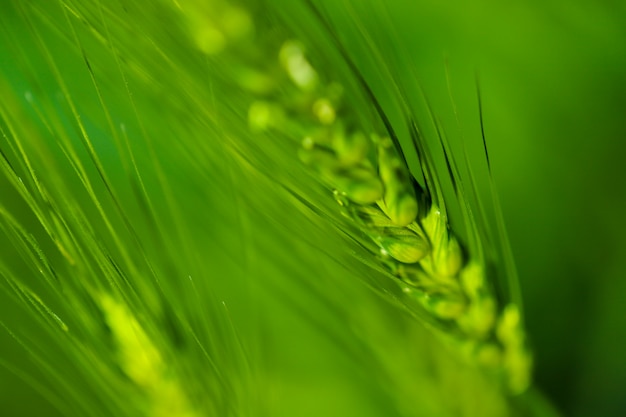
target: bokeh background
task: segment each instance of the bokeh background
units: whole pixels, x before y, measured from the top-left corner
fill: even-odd
[[[450,138],[465,138],[472,143],[481,142],[475,77],[479,77],[486,138],[495,181],[509,235],[524,298],[527,324],[535,352],[537,385],[565,416],[618,416],[626,414],[626,400],[622,390],[626,385],[626,309],[622,300],[626,291],[626,101],[626,4],[618,1],[530,1],[514,4],[488,0],[462,1],[324,1],[315,2],[328,18],[352,59],[383,103],[390,103],[391,77],[410,98],[420,96],[420,87]],[[280,360],[298,362],[303,346],[315,346],[324,358],[338,353],[323,343],[318,330],[303,327],[302,323],[277,307],[273,312],[275,340],[281,340]],[[1,370],[0,375],[0,410],[17,410],[15,415],[54,416],[47,402],[12,373]],[[0,75],[19,91],[28,87],[26,78],[16,72],[15,58],[6,36],[0,39]],[[330,371],[345,378],[337,384],[350,384],[349,372],[322,360],[307,370],[323,380]],[[6,30],[18,35],[28,28],[3,5],[0,10]],[[20,349],[4,334],[0,339],[0,355],[22,364]],[[314,18],[303,11],[289,15],[293,25],[306,32],[306,19]],[[275,247],[293,247],[292,236],[275,235]],[[297,266],[286,263],[273,274],[296,274]],[[0,197],[4,206],[11,206],[6,185],[0,182]],[[226,263],[219,268],[226,275],[239,273],[236,267]],[[0,307],[3,317],[16,317],[8,303]],[[297,343],[287,336],[295,328],[301,328]],[[307,247],[293,249],[304,260]],[[254,177],[241,182],[255,187]],[[38,54],[27,43],[26,53]],[[237,286],[223,291],[236,294]],[[281,9],[281,0],[270,4]],[[340,268],[330,261],[326,268]],[[332,47],[321,42],[318,48]],[[294,395],[294,402],[305,397]]]

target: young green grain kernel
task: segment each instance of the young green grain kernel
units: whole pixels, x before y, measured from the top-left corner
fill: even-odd
[[[305,57],[303,45],[299,41],[292,40],[284,43],[280,50],[279,57],[280,61],[293,83],[303,91],[307,92],[312,91],[318,86],[319,78],[316,71]]]
[[[229,45],[240,41],[250,35],[253,31],[253,23],[249,15],[245,10],[224,2],[186,2],[183,9],[188,20],[189,30],[197,48],[207,55],[217,55],[226,49]]]
[[[380,199],[383,193],[383,187],[381,182],[372,168],[365,165],[361,165],[356,167],[337,171],[332,176],[331,181],[339,191],[343,192],[350,200],[358,204],[371,204]]]
[[[473,335],[478,338],[485,338],[493,329],[496,318],[496,304],[489,290],[486,286],[483,267],[478,262],[472,261],[460,273],[459,279],[464,292],[469,301],[469,307],[466,315],[458,319],[459,326],[468,333]]]
[[[423,237],[412,231],[404,228],[389,227],[384,229],[383,233],[377,241],[381,248],[384,254],[387,254],[398,261],[409,264],[416,263],[422,259],[428,254],[430,249],[427,240]]]
[[[525,344],[525,335],[521,323],[521,315],[518,307],[513,304],[509,304],[504,309],[497,325],[496,333],[498,338],[504,347],[504,353],[503,364],[506,370],[507,382],[510,390],[515,393],[520,393],[526,390],[530,383],[530,370],[532,366],[532,358],[526,349]]]
[[[264,131],[281,125],[284,121],[285,116],[283,109],[279,106],[273,103],[262,101],[255,101],[250,106],[248,110],[248,121],[250,128],[254,131]]]
[[[378,155],[379,173],[384,185],[385,189],[384,197],[385,211],[390,218],[399,226],[405,226],[414,221],[417,216],[418,210],[418,205],[414,190],[406,167],[397,155],[392,143],[390,139],[386,138],[379,141],[378,148]]]
[[[444,277],[451,277],[457,275],[463,266],[463,256],[462,251],[457,239],[449,233],[447,224],[443,222],[440,210],[433,206],[427,216],[423,219],[422,223],[424,230],[431,242],[433,250],[430,256],[421,263],[425,270],[432,274]]]
[[[348,133],[338,123],[338,128],[333,132],[332,139],[332,146],[336,153],[338,158],[346,165],[352,165],[361,162],[366,158],[370,145],[369,141],[365,134],[359,131]]]
[[[466,303],[462,295],[453,293],[442,292],[440,293],[425,293],[419,299],[426,309],[431,312],[435,316],[444,320],[449,320],[458,318],[463,314],[466,308]]]

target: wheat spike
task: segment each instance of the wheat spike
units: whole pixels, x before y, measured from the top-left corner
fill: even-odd
[[[343,89],[338,80],[331,80],[307,59],[304,46],[299,40],[285,39],[262,50],[265,57],[275,57],[274,65],[257,65],[252,51],[259,52],[254,34],[254,18],[243,9],[222,1],[215,0],[207,3],[191,2],[181,4],[179,9],[198,48],[209,56],[227,57],[235,82],[254,97],[248,111],[252,130],[271,130],[301,143],[299,154],[301,160],[317,172],[321,180],[332,190],[344,213],[379,248],[374,254],[402,284],[404,291],[419,302],[435,322],[444,323],[453,340],[476,361],[500,374],[507,389],[513,394],[522,393],[530,384],[531,357],[525,346],[525,335],[518,306],[513,303],[502,305],[496,297],[486,275],[485,261],[477,254],[466,253],[450,228],[445,212],[413,179],[398,144],[392,138],[392,133],[385,129],[362,125],[356,112],[342,102]]]

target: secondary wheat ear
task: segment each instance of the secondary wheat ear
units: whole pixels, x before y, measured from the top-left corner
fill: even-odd
[[[195,417],[199,416],[193,408],[183,388],[181,381],[172,374],[171,367],[167,364],[163,354],[125,303],[118,301],[108,294],[101,294],[98,298],[101,307],[117,348],[117,358],[120,368],[143,393],[149,417],[163,417],[170,416]]]

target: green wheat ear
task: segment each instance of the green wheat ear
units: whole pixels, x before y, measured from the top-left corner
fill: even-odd
[[[403,149],[383,109],[351,63],[325,57],[323,47],[341,56],[341,46],[322,45],[298,35],[278,15],[278,5],[265,1],[179,0],[154,2],[150,11],[143,2],[59,0],[52,5],[15,1],[11,12],[25,23],[29,37],[3,28],[1,35],[15,45],[23,67],[37,74],[40,67],[48,69],[54,88],[31,80],[27,95],[0,80],[0,171],[27,214],[0,201],[0,225],[21,263],[0,259],[1,286],[37,330],[15,332],[12,321],[0,321],[59,390],[39,389],[64,415],[131,416],[271,415],[254,395],[278,376],[262,372],[262,338],[243,339],[217,294],[226,293],[218,274],[229,268],[258,279],[254,266],[266,266],[266,276],[276,273],[261,256],[280,252],[283,272],[292,280],[269,288],[254,283],[237,290],[243,305],[248,301],[244,292],[282,292],[293,311],[308,310],[304,315],[348,353],[388,400],[393,415],[534,416],[533,400],[517,400],[531,389],[531,361],[519,301],[501,288],[509,271],[490,245],[479,208],[464,199],[474,188],[456,188],[464,221],[459,231],[451,228],[441,180],[450,177],[457,185],[463,181],[446,141],[435,137],[430,145],[417,128],[417,116],[406,110],[406,129],[411,132],[416,149]],[[288,219],[297,216],[336,225],[345,240],[360,250],[354,270],[384,298],[384,308],[358,300],[359,284],[297,282],[302,273],[285,252],[307,250],[305,230]],[[268,220],[257,207],[274,208],[282,202],[304,212],[285,215],[290,243],[277,249],[250,250],[253,240],[259,246],[271,246],[271,238],[249,224]],[[349,335],[334,323],[346,316],[374,335]],[[61,67],[52,51],[69,46],[80,62]],[[420,185],[406,162],[408,152],[417,152],[424,180]],[[450,171],[441,170],[428,148],[434,143],[443,147]],[[252,323],[246,334],[256,334],[257,312],[250,308],[237,323]],[[153,99],[168,94],[163,107],[136,94],[134,89],[154,90]],[[289,175],[295,164],[305,166],[309,175]],[[447,395],[466,392],[448,408]],[[81,101],[82,89],[92,91],[95,99]],[[302,7],[308,18],[316,19],[317,11]],[[42,351],[33,340],[44,342],[53,353]],[[415,404],[411,395],[418,392],[426,402]],[[76,81],[64,71],[87,75]],[[195,178],[179,178],[180,167]],[[113,163],[103,159],[114,148]],[[60,46],[45,35],[58,35]],[[395,361],[394,355],[410,358],[406,362]],[[224,259],[206,261],[219,252]],[[10,362],[0,358],[0,364],[12,369]],[[391,314],[391,320],[375,313],[379,311]],[[477,391],[483,398],[467,398]]]
[[[378,248],[373,253],[402,284],[403,291],[411,298],[417,300],[425,311],[452,342],[491,372],[501,375],[502,383],[512,395],[519,394],[528,389],[530,382],[531,357],[527,349],[520,308],[515,302],[498,299],[486,272],[494,260],[485,258],[478,225],[470,220],[466,228],[475,241],[475,247],[464,249],[449,224],[444,200],[431,198],[442,194],[437,175],[428,175],[424,190],[413,179],[394,133],[379,109],[379,120],[370,124],[361,123],[363,110],[346,105],[341,94],[344,90],[339,80],[333,78],[333,71],[321,60],[315,65],[308,60],[303,43],[286,37],[272,44],[263,42],[264,66],[253,65],[259,39],[253,32],[254,18],[224,1],[180,3],[181,13],[200,49],[210,55],[227,55],[235,74],[256,74],[258,85],[246,77],[233,80],[259,98],[250,104],[249,121],[254,130],[269,129],[291,140],[301,141],[300,159],[319,173],[320,178],[332,191],[344,213]],[[205,16],[203,22],[196,8],[201,4],[209,4],[221,12]],[[206,33],[219,36],[219,47],[207,48]],[[430,155],[422,155],[423,171],[434,171]],[[227,16],[236,15],[233,26]]]

